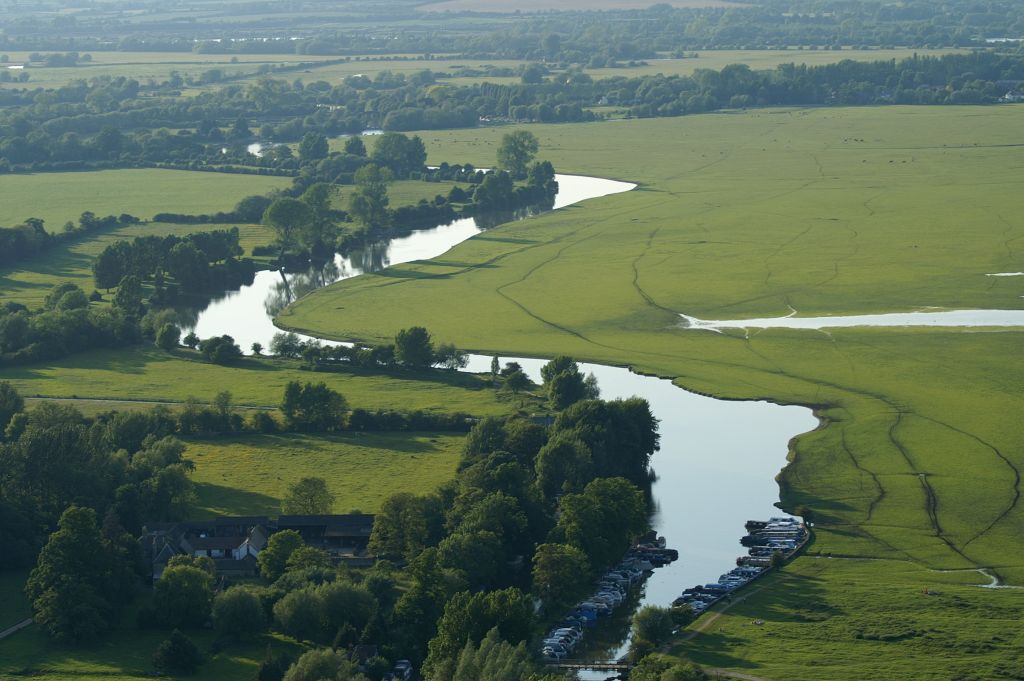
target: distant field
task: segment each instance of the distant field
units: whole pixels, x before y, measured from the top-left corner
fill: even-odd
[[[443,1],[421,5],[418,9],[437,12],[461,12],[465,11],[507,13],[512,12],[532,12],[560,10],[647,9],[652,3],[648,0],[571,0],[567,2],[558,2],[550,0],[444,0]],[[738,7],[744,5],[720,0],[666,0],[664,4],[687,8],[716,7]]]
[[[87,79],[104,76],[133,78],[144,84],[151,79],[160,82],[167,80],[173,71],[184,77],[197,77],[204,72],[214,68],[219,69],[227,76],[254,72],[262,63],[276,66],[302,62],[320,61],[337,57],[287,54],[245,55],[230,55],[200,54],[188,52],[89,52],[93,60],[73,67],[29,67],[30,80],[27,84],[15,83],[0,84],[1,88],[44,87],[59,87],[74,80]],[[0,51],[0,54],[8,54],[11,64],[25,63],[31,52]]]
[[[148,219],[160,212],[195,214],[229,210],[243,197],[290,186],[291,178],[162,169],[124,169],[98,171],[15,174],[3,175],[0,179],[0,226],[12,226],[31,216],[43,219],[49,231],[59,231],[66,220],[75,221],[83,211],[91,211],[98,215],[129,213],[143,219]]]
[[[312,372],[301,370],[297,361],[280,361],[247,357],[231,368],[200,361],[198,354],[184,349],[168,354],[152,346],[84,352],[46,364],[0,368],[0,380],[8,380],[25,396],[76,398],[182,401],[191,396],[209,402],[220,390],[231,390],[236,404],[274,408],[279,404],[288,381],[323,381],[346,396],[352,407],[407,411],[416,409],[444,413],[463,412],[478,416],[506,414],[512,410],[511,405],[491,387],[490,382],[472,374],[438,371],[415,373],[396,372],[392,374],[352,369],[345,372]]]
[[[811,66],[835,63],[843,60],[864,61],[883,61],[904,59],[917,54],[923,56],[937,56],[966,50],[941,49],[937,50],[919,49],[855,50],[848,49],[837,51],[791,49],[787,50],[719,50],[697,51],[697,58],[648,60],[648,64],[634,67],[597,69],[587,69],[588,73],[595,78],[622,76],[634,77],[661,73],[665,75],[689,75],[698,69],[711,69],[718,70],[730,64],[746,64],[753,70],[764,70],[773,69],[782,64],[795,63]]]
[[[464,437],[449,433],[347,433],[325,436],[295,435],[262,435],[189,442],[186,456],[197,464],[192,478],[198,485],[198,506],[202,514],[253,515],[276,515],[289,485],[306,476],[324,477],[336,499],[333,512],[346,513],[354,510],[375,513],[386,496],[399,492],[424,493],[453,477]]]
[[[227,228],[235,225],[213,224],[184,225],[161,223],[149,223],[122,227],[94,235],[90,238],[52,248],[15,267],[0,270],[0,301],[16,301],[32,307],[38,307],[54,284],[66,281],[74,282],[87,292],[96,287],[91,268],[96,256],[108,245],[119,240],[129,240],[141,236],[183,235],[195,232]],[[239,225],[240,242],[246,254],[251,253],[253,246],[269,244],[273,238],[272,230],[261,225]]]

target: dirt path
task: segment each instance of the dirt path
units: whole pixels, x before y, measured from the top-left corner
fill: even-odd
[[[4,639],[20,630],[29,626],[33,623],[33,619],[29,618],[18,623],[0,632],[0,640]]]

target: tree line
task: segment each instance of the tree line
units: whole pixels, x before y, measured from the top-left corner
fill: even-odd
[[[32,21],[24,18],[0,40],[0,49],[19,50],[165,51],[225,54],[389,55],[414,54],[427,61],[437,55],[459,59],[550,59],[583,65],[595,59],[636,59],[681,49],[731,49],[831,45],[941,47],[984,45],[984,38],[1020,34],[1014,31],[1024,20],[1020,6],[1007,0],[957,1],[938,5],[920,0],[894,5],[882,5],[868,0],[800,2],[793,0],[774,0],[754,6],[684,8],[659,3],[643,9],[594,12],[564,10],[502,22],[496,29],[490,21],[478,28],[460,21],[459,13],[453,13],[453,29],[429,27],[416,31],[397,31],[378,14],[373,15],[377,30],[349,30],[310,25],[292,17],[278,17],[278,30],[286,26],[302,27],[302,38],[267,40],[241,32],[229,40],[197,40],[170,26],[133,28],[134,24],[115,26],[101,14],[94,18],[77,18],[77,30],[73,37],[42,21],[33,29]],[[117,30],[118,42],[110,43],[111,30]],[[462,12],[465,18],[473,19],[473,12]]]
[[[222,166],[230,163],[298,170],[306,165],[320,165],[319,174],[354,174],[364,162],[354,154],[336,156],[327,164],[322,144],[310,147],[311,154],[294,158],[281,146],[259,158],[245,152],[243,143],[256,135],[251,126],[259,121],[259,137],[269,141],[301,140],[307,134],[334,136],[385,126],[385,118],[395,111],[465,111],[467,115],[433,125],[415,119],[415,127],[465,127],[479,120],[563,122],[595,119],[592,107],[618,106],[635,116],[675,116],[732,107],[785,105],[916,104],[979,104],[996,102],[1007,90],[1005,83],[1024,80],[1024,56],[982,51],[972,53],[872,62],[847,61],[817,66],[782,65],[771,71],[755,71],[738,64],[718,70],[699,70],[691,76],[614,77],[595,80],[583,72],[515,84],[486,83],[440,88],[420,84],[362,83],[287,82],[264,79],[247,86],[233,85],[206,92],[186,102],[176,97],[138,97],[138,82],[75,84],[38,94],[29,105],[5,107],[0,114],[0,171],[127,166],[164,162]],[[387,163],[372,158],[402,178],[410,168],[402,159]],[[232,155],[224,155],[224,136],[239,141]],[[163,126],[172,126],[179,131],[172,134]],[[232,121],[226,134],[221,127]]]
[[[140,219],[128,214],[114,216],[98,217],[87,210],[80,217],[77,225],[69,221],[64,224],[62,231],[58,233],[48,232],[45,228],[45,222],[38,218],[27,218],[22,224],[8,228],[0,228],[0,265],[7,265],[24,261],[47,249],[79,239],[89,235],[115,228],[139,223]]]

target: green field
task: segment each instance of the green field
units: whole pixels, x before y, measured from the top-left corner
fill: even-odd
[[[15,301],[33,307],[40,306],[50,289],[59,282],[69,281],[75,283],[87,292],[95,288],[92,266],[97,255],[108,245],[119,240],[130,240],[137,237],[150,235],[161,236],[174,234],[179,236],[195,232],[229,228],[235,225],[182,225],[162,223],[149,223],[121,227],[49,249],[14,267],[0,270],[0,301]],[[239,225],[241,245],[248,255],[254,246],[269,244],[274,238],[271,230],[261,225]]]
[[[7,679],[26,676],[43,681],[75,681],[83,678],[106,679],[116,678],[120,681],[141,681],[156,676],[151,660],[160,642],[167,638],[169,632],[157,630],[140,630],[133,626],[134,608],[130,608],[122,617],[122,624],[99,644],[90,646],[63,646],[53,643],[39,627],[31,627],[6,640],[0,641],[0,678]],[[284,650],[297,657],[304,648],[287,638],[266,635],[259,641],[243,646],[231,646],[217,653],[209,652],[216,636],[211,630],[188,630],[187,634],[207,655],[207,660],[195,675],[160,676],[164,678],[200,681],[252,681],[269,643],[277,654]]]
[[[399,265],[396,272],[348,280],[308,296],[280,317],[284,324],[330,336],[368,339],[389,337],[400,326],[419,323],[464,347],[509,354],[567,354],[676,378],[680,385],[729,398],[760,398],[816,406],[828,426],[796,439],[780,482],[787,509],[810,508],[819,527],[812,553],[903,561],[899,573],[870,563],[870,579],[851,580],[838,562],[802,557],[790,569],[796,574],[818,565],[813,579],[848,622],[869,621],[886,602],[858,605],[905,587],[944,589],[950,578],[932,570],[989,568],[1011,584],[1024,584],[1024,513],[1018,501],[1023,460],[1021,330],[992,333],[952,329],[867,329],[711,333],[681,329],[676,312],[717,319],[781,315],[905,311],[923,308],[1021,308],[1024,280],[987,278],[985,273],[1024,270],[1024,221],[1017,207],[1022,170],[1016,145],[1024,132],[1018,106],[979,108],[883,108],[783,110],[532,128],[558,170],[637,181],[639,189],[489,231],[459,246],[438,263]],[[1024,591],[964,588],[964,605],[949,609],[938,599],[899,613],[914,630],[927,630],[941,609],[953,646],[921,646],[916,639],[898,639],[881,646],[842,641],[844,663],[827,673],[793,664],[797,656],[824,655],[814,640],[764,636],[761,629],[730,628],[728,647],[760,647],[756,662],[735,664],[768,679],[860,679],[860,670],[895,660],[921,678],[950,678],[947,669],[974,637],[974,621],[994,598],[1007,618],[1024,614]],[[432,160],[455,157],[486,165],[503,129],[423,133]],[[999,678],[998,665],[1021,654],[1021,639],[1015,634],[990,642],[991,654],[977,660],[977,678]],[[722,643],[703,634],[684,647],[704,660]],[[795,625],[769,603],[756,616],[792,632]],[[329,314],[344,296],[345,316]]]
[[[127,213],[146,220],[158,213],[204,214],[230,210],[242,198],[290,186],[291,178],[159,169],[126,169],[85,172],[57,172],[4,175],[0,180],[0,226],[12,226],[30,217],[43,218],[49,231],[59,231],[66,221],[76,221],[83,211],[102,215]]]
[[[4,603],[0,613],[0,631],[1,631],[22,621],[32,615],[31,608],[24,591],[24,585],[28,576],[26,571],[0,572],[0,602]]]
[[[84,352],[45,364],[0,369],[0,380],[8,380],[26,397],[34,396],[106,400],[146,400],[179,402],[193,396],[206,403],[222,390],[230,390],[237,405],[273,408],[280,404],[285,385],[291,380],[324,382],[345,396],[353,408],[407,411],[416,409],[444,413],[463,412],[478,416],[503,414],[511,411],[512,405],[483,378],[476,375],[435,370],[418,373],[396,371],[392,373],[353,369],[342,372],[312,372],[301,369],[298,361],[245,358],[233,366],[214,365],[201,360],[199,354],[183,349],[168,354],[153,346]]]
[[[1007,648],[1019,650],[1020,595],[977,587],[989,580],[976,572],[929,573],[927,581],[921,580],[921,571],[900,561],[824,559],[803,559],[783,572],[749,588],[751,595],[714,620],[692,644],[680,643],[672,649],[712,668],[728,668],[773,679],[802,679],[875,678],[897,681],[918,681],[922,679],[1020,679],[1020,662],[1007,653]],[[920,660],[931,657],[942,661],[942,666],[921,668]]]
[[[424,493],[453,477],[463,441],[462,435],[428,433],[345,433],[331,436],[285,435],[255,435],[246,437],[189,442],[186,456],[197,464],[192,477],[197,486],[200,514],[219,515],[276,515],[289,485],[305,476],[323,477],[336,497],[333,512],[344,513],[356,510],[367,513],[375,512],[385,497],[398,492]]]
[[[858,61],[876,61],[907,58],[915,54],[935,56],[950,53],[957,50],[901,49],[849,50],[717,50],[699,51],[697,58],[649,60],[646,65],[617,68],[588,68],[583,70],[596,79],[615,77],[637,77],[659,74],[670,75],[689,75],[698,69],[720,69],[729,64],[747,64],[753,69],[773,69],[781,64],[791,63],[813,65],[833,63],[846,59]],[[288,77],[298,77],[307,82],[322,80],[335,84],[352,75],[365,75],[371,78],[384,71],[409,75],[423,70],[454,74],[461,68],[484,70],[488,67],[516,69],[527,62],[516,60],[451,59],[428,60],[392,60],[358,61],[314,67],[295,74],[284,74]],[[466,76],[439,80],[439,85],[451,84],[460,85],[488,82],[506,84],[519,82],[518,76]],[[240,81],[255,80],[255,77]]]
[[[254,73],[262,63],[277,66],[292,64],[298,62],[314,62],[333,58],[326,56],[283,54],[255,54],[223,55],[180,52],[90,52],[92,60],[73,67],[29,67],[30,81],[26,83],[2,83],[0,88],[57,88],[75,80],[102,77],[127,77],[135,79],[145,85],[150,79],[158,83],[168,79],[173,71],[184,77],[197,77],[211,69],[219,69],[227,76]],[[29,59],[30,52],[4,51],[12,64],[23,63]],[[293,73],[284,73],[281,77],[287,77]]]

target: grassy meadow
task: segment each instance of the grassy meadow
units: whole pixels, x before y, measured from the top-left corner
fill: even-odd
[[[0,269],[0,301],[16,301],[31,307],[41,306],[47,294],[54,285],[66,281],[73,282],[87,292],[95,288],[92,265],[99,253],[110,244],[120,240],[129,240],[142,236],[186,235],[190,233],[228,228],[235,225],[224,225],[147,223],[120,227],[67,243],[62,244],[38,254],[33,258],[6,269]],[[240,233],[240,244],[247,254],[251,253],[253,246],[270,244],[274,237],[270,229],[261,225],[238,225]]]
[[[237,55],[203,54],[188,52],[118,52],[100,51],[88,52],[92,59],[72,67],[29,67],[30,81],[26,83],[2,83],[0,88],[57,88],[76,80],[86,80],[99,77],[126,77],[135,79],[144,84],[151,80],[158,82],[166,81],[174,71],[183,77],[197,77],[210,69],[220,69],[227,77],[254,73],[261,64],[277,66],[288,65],[298,62],[314,62],[333,58],[326,56],[283,54],[241,54]],[[9,58],[9,64],[26,63],[31,52],[3,51]]]
[[[26,676],[43,681],[72,681],[84,678],[113,679],[120,681],[140,681],[153,678],[156,674],[152,665],[152,657],[158,646],[168,635],[167,631],[137,629],[133,619],[139,603],[122,615],[122,624],[99,644],[91,646],[63,646],[52,642],[39,627],[30,627],[7,639],[0,641],[0,677],[5,679]],[[254,678],[269,645],[277,656],[285,652],[296,658],[306,647],[290,639],[268,634],[252,644],[230,646],[216,653],[209,652],[216,638],[213,630],[188,630],[187,635],[209,656],[195,675],[175,675],[162,678],[202,681],[249,681]]]
[[[66,221],[76,221],[83,211],[102,215],[127,213],[146,220],[161,212],[198,214],[229,210],[243,197],[291,186],[291,178],[162,169],[123,169],[83,172],[54,172],[5,175],[0,183],[0,225],[11,226],[31,217],[43,219],[49,231],[59,231]]]
[[[680,386],[729,398],[759,398],[814,406],[827,426],[794,440],[780,485],[787,510],[810,509],[818,527],[810,557],[797,559],[784,575],[813,574],[835,625],[851,630],[879,620],[898,594],[949,589],[950,575],[934,571],[988,569],[1010,584],[1024,585],[1024,511],[1018,502],[1024,443],[1020,330],[885,328],[708,332],[682,329],[676,312],[717,319],[771,316],[909,311],[926,307],[1020,309],[1024,279],[986,277],[986,273],[1024,270],[1024,225],[1016,199],[1023,169],[1015,146],[1024,129],[1018,106],[982,108],[924,107],[768,110],[567,126],[530,126],[558,170],[638,181],[638,189],[491,230],[463,243],[438,262],[401,265],[393,272],[350,280],[314,293],[281,314],[280,323],[329,336],[371,339],[390,337],[399,325],[418,323],[468,349],[542,356],[567,353],[582,359],[621,364],[675,379]],[[737,657],[718,661],[765,678],[854,679],[889,662],[922,678],[951,678],[948,669],[978,639],[977,618],[991,608],[1003,619],[1024,615],[1024,591],[958,587],[962,604],[927,598],[899,613],[908,628],[929,632],[941,618],[944,644],[923,645],[919,636],[889,638],[883,646],[840,637],[842,663],[823,672],[799,661],[829,656],[805,631],[803,620],[768,600],[752,599],[743,612],[771,623],[769,628],[731,626],[725,640],[702,633],[678,649],[710,663],[723,647],[759,651],[745,663]],[[433,160],[456,157],[485,166],[505,129],[422,133]],[[1022,653],[1022,640],[1015,633],[985,642],[975,678],[1000,678],[1000,665]],[[865,563],[855,579],[846,562],[818,556],[884,559]],[[764,599],[789,598],[784,588],[765,590]],[[343,296],[346,315],[329,315]]]
[[[345,513],[355,510],[368,513],[376,512],[385,497],[398,492],[420,493],[433,489],[453,477],[464,437],[448,433],[402,433],[343,433],[329,436],[287,435],[259,435],[213,440],[189,441],[186,456],[197,464],[192,477],[197,486],[199,515],[276,515],[289,486],[303,477],[313,476],[326,478],[335,497],[334,512]]]
[[[153,346],[83,352],[44,364],[0,369],[0,380],[9,381],[23,396],[78,399],[181,402],[192,396],[209,403],[220,390],[230,390],[235,403],[242,406],[275,408],[280,404],[286,383],[293,380],[323,382],[344,395],[353,408],[408,411],[417,409],[443,413],[464,412],[477,416],[496,415],[510,412],[513,406],[491,386],[489,379],[472,374],[440,371],[387,373],[353,368],[340,372],[312,372],[301,369],[299,361],[246,357],[230,367],[205,362],[198,353],[183,348],[169,354]]]

